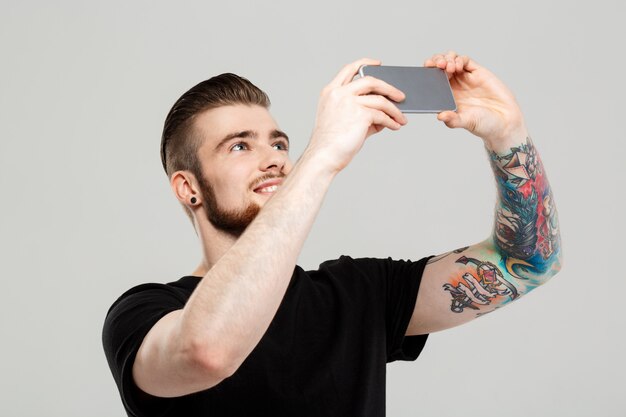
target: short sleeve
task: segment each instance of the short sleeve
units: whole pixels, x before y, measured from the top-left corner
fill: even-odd
[[[410,321],[413,314],[424,269],[427,262],[432,256],[428,256],[417,261],[388,259],[389,264],[386,295],[387,349],[387,362],[392,362],[397,360],[406,361],[414,361],[419,356],[428,338],[428,334],[412,336],[405,336]]]
[[[183,308],[185,303],[184,297],[175,289],[163,284],[143,284],[128,291],[118,298],[108,311],[103,328],[102,338],[105,355],[121,396],[123,404],[129,416],[139,417],[148,415],[155,416],[167,412],[174,399],[154,397],[141,391],[135,384],[132,375],[132,369],[135,358],[141,344],[148,331],[165,315],[172,311]]]
[[[413,313],[424,269],[427,262],[432,256],[428,256],[417,261],[369,258],[359,258],[354,260],[365,274],[382,277],[385,290],[385,327],[387,363],[398,360],[407,361],[414,361],[419,356],[426,342],[428,335],[405,336],[407,328]]]

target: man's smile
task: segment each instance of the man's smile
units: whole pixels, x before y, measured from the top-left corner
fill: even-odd
[[[278,187],[282,184],[283,180],[282,178],[277,178],[275,177],[263,182],[252,191],[262,194],[270,194],[276,191]]]

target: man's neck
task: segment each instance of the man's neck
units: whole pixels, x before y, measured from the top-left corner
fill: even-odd
[[[190,274],[194,276],[204,277],[213,266],[235,243],[239,237],[224,232],[215,228],[210,222],[200,222],[197,226],[198,233],[202,247],[203,258],[197,268]]]

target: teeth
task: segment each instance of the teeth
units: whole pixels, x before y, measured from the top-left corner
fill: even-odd
[[[259,190],[258,192],[272,192],[276,191],[278,187],[277,185],[273,185],[273,186],[266,187]]]

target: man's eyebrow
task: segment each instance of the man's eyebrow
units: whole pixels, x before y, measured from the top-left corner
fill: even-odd
[[[244,130],[246,131],[241,131],[230,133],[220,140],[215,149],[218,150],[231,140],[235,138],[257,138],[258,136],[257,132],[250,130]],[[280,138],[280,137],[284,138],[289,145],[289,139],[286,133],[276,129],[270,133],[270,138],[273,139]]]
[[[220,141],[216,147],[215,149],[218,150],[226,143],[231,140],[235,138],[245,138],[256,137],[256,132],[249,130],[245,130],[247,131],[240,131],[231,133],[227,135],[222,139]]]
[[[285,139],[289,145],[289,138],[287,134],[284,132],[276,129],[271,132],[270,137],[273,139],[281,137]]]

